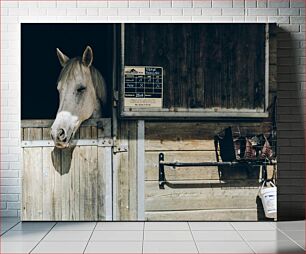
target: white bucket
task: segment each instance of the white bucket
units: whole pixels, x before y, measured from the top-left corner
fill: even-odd
[[[276,218],[277,214],[277,188],[271,181],[270,184],[271,185],[270,187],[266,187],[264,186],[266,182],[264,182],[259,191],[259,196],[261,199],[266,217],[269,218]]]

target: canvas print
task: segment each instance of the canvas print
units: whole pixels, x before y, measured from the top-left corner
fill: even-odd
[[[275,24],[144,24],[140,23],[116,24],[21,24],[22,98],[22,119],[21,123],[23,168],[22,191],[22,220],[31,221],[239,221],[277,220],[277,133],[276,118],[277,106],[276,47]]]

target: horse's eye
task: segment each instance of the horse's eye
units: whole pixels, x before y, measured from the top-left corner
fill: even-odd
[[[78,93],[79,91],[79,93],[84,91],[86,88],[85,86],[82,86],[78,88],[77,91]]]

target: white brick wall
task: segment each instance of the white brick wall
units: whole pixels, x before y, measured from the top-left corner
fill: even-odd
[[[15,216],[19,215],[20,199],[20,98],[20,22],[124,22],[128,21],[145,22],[173,22],[177,21],[200,22],[278,22],[282,30],[278,37],[279,54],[278,58],[279,66],[279,88],[280,92],[279,111],[279,118],[282,123],[280,133],[280,144],[284,145],[279,149],[282,156],[280,160],[284,168],[280,165],[280,177],[289,178],[295,176],[299,178],[303,177],[303,169],[304,155],[296,152],[303,150],[303,142],[290,142],[290,137],[299,139],[303,132],[303,127],[301,123],[301,113],[297,109],[298,105],[296,94],[301,94],[305,81],[305,45],[304,41],[305,35],[305,0],[152,0],[134,0],[70,1],[9,1],[4,0],[0,1],[2,18],[1,31],[1,216]],[[284,183],[279,190],[280,208],[288,209],[295,207],[295,203],[289,203],[295,199],[285,193],[289,192],[297,195],[305,188],[301,186],[293,187],[289,180],[289,184]]]

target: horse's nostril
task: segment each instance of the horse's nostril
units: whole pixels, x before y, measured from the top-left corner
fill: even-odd
[[[58,130],[58,135],[60,135],[60,136],[64,134],[65,133],[64,128],[63,130],[62,128]]]
[[[57,137],[59,141],[60,139],[60,141],[65,142],[67,138],[66,133],[64,129],[60,128],[57,133]]]

